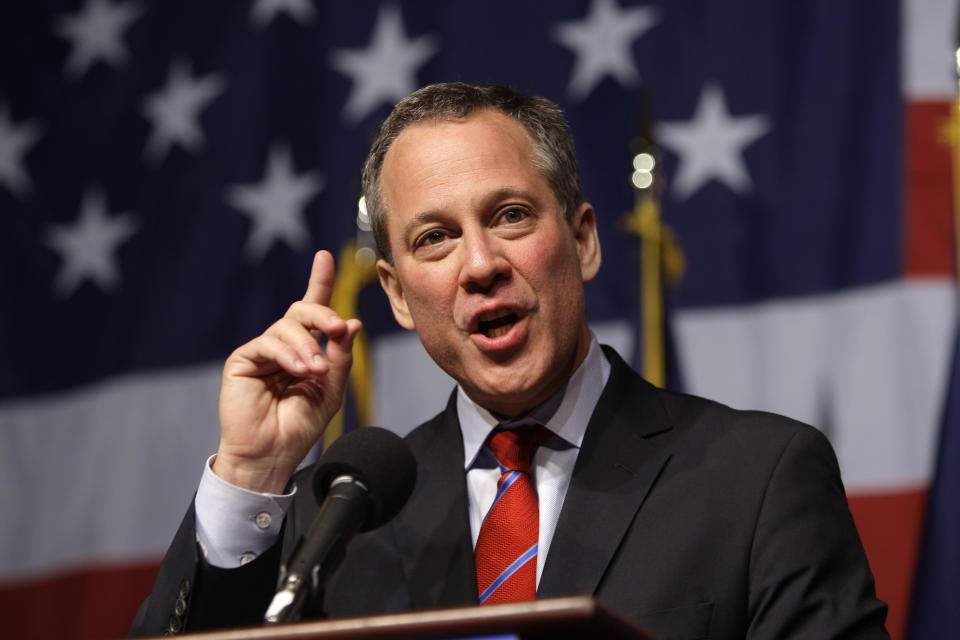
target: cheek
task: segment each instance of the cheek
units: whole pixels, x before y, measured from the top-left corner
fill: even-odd
[[[547,256],[541,256],[541,260],[535,270],[536,278],[531,284],[536,291],[544,312],[551,318],[551,322],[564,326],[571,321],[578,321],[583,311],[583,285],[578,261],[572,260],[568,252],[559,251]]]
[[[442,280],[435,275],[427,274],[415,275],[410,281],[415,285],[405,288],[405,301],[417,327],[436,325],[440,323],[443,318],[449,317],[452,300],[448,287],[442,286]]]
[[[581,281],[579,260],[576,253],[571,251],[569,247],[563,246],[557,250],[545,255],[541,254],[532,256],[530,268],[537,274],[536,278],[541,286],[558,290],[561,295],[571,293],[571,286],[580,286]]]

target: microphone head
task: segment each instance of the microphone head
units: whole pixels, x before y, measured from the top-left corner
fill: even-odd
[[[359,530],[364,531],[373,529],[393,518],[401,509],[411,494],[416,478],[416,462],[411,451],[403,439],[389,430],[372,426],[357,429],[338,438],[319,459],[313,480],[315,497],[319,505],[329,493],[331,483],[335,478],[344,475],[353,477],[365,486],[370,500],[370,511]]]

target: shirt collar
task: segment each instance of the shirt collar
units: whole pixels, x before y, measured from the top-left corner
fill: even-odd
[[[591,342],[586,357],[571,377],[562,392],[562,398],[558,405],[549,400],[544,404],[558,407],[546,420],[545,427],[571,445],[580,448],[587,425],[610,374],[611,367],[597,341],[596,337],[591,334]],[[491,412],[472,401],[462,387],[458,387],[457,400],[457,411],[464,444],[465,470],[471,468],[489,434],[500,422]],[[544,405],[530,412],[535,416]]]

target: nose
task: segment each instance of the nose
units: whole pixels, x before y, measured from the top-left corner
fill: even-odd
[[[507,278],[511,269],[509,261],[503,253],[500,241],[479,230],[475,232],[464,232],[461,245],[462,259],[459,280],[459,285],[470,293],[487,291],[497,282]]]

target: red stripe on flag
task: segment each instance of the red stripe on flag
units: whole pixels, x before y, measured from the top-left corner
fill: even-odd
[[[910,102],[906,109],[906,165],[905,204],[906,208],[904,268],[906,275],[925,276],[952,276],[954,272],[952,184],[950,147],[946,135],[946,128],[950,117],[951,103],[939,102]]]
[[[887,627],[893,640],[905,638],[912,589],[922,532],[923,519],[928,495],[927,489],[885,494],[849,496],[849,504],[865,547],[872,571],[876,579],[878,596],[889,605]]]
[[[112,567],[88,568],[39,580],[0,585],[0,618],[3,622],[3,637],[39,639],[71,638],[92,640],[125,637],[138,608],[151,590],[160,564],[156,561],[147,564]]]

